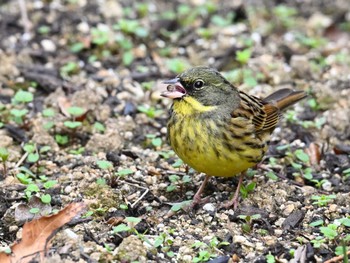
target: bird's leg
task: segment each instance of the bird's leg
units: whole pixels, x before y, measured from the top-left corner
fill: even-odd
[[[238,206],[239,202],[239,197],[240,189],[243,179],[245,175],[245,172],[242,172],[240,176],[238,184],[234,195],[232,199],[224,203],[222,206],[223,207],[227,209],[233,206],[234,210],[236,210]]]
[[[210,176],[208,175],[206,175],[204,180],[196,193],[193,198],[193,200],[191,204],[191,207],[193,207],[198,204],[204,203],[208,201],[208,198],[201,199],[201,195],[204,190],[207,183],[210,178]]]

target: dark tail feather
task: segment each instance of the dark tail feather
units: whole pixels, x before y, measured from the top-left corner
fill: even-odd
[[[278,108],[281,111],[294,104],[307,96],[307,94],[303,91],[296,91],[289,89],[280,89],[263,99],[263,102],[266,103],[271,104]]]

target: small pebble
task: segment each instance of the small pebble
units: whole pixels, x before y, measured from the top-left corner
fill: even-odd
[[[9,231],[10,233],[15,232],[18,230],[18,226],[17,225],[13,225],[9,227]]]
[[[65,187],[64,192],[67,194],[71,193],[73,189],[70,185],[69,185]]]
[[[65,229],[64,232],[70,239],[77,240],[79,239],[79,236],[71,230],[69,229]]]
[[[46,52],[51,52],[51,53],[55,52],[57,48],[56,47],[55,43],[51,40],[47,39],[43,39],[41,42],[41,45]]]
[[[207,211],[208,212],[214,212],[215,211],[215,207],[214,204],[210,203],[208,203],[203,206],[203,210]]]

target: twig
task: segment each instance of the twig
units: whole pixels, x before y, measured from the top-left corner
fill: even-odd
[[[26,41],[32,38],[30,33],[32,25],[28,17],[27,9],[26,7],[25,0],[18,0],[19,7],[21,14],[22,21],[24,29],[24,34],[23,39]]]
[[[138,185],[134,183],[131,183],[126,180],[124,180],[124,182],[130,185],[134,186],[138,188],[144,189],[145,191],[135,202],[131,204],[131,208],[134,208],[138,202],[140,202],[149,191],[149,189]]]
[[[23,162],[27,157],[29,153],[27,151],[22,157],[16,164],[14,168],[18,168]]]
[[[330,259],[324,262],[325,263],[330,263],[343,262],[344,256],[345,255],[339,255],[341,256],[337,256]],[[350,255],[350,251],[347,251],[346,255]]]

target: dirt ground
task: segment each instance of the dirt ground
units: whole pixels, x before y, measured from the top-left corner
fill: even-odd
[[[155,0],[133,1],[38,0],[34,1],[0,1],[0,251],[11,254],[11,243],[21,240],[24,222],[55,213],[74,201],[87,204],[82,216],[78,216],[52,235],[51,246],[43,262],[342,262],[347,260],[350,249],[350,8],[348,0],[292,1],[220,1],[216,0],[166,1]],[[217,69],[239,88],[260,98],[283,87],[306,91],[310,96],[287,111],[272,136],[269,150],[259,168],[250,170],[244,180],[238,210],[223,209],[219,206],[231,197],[236,188],[238,178],[212,178],[205,191],[210,201],[189,211],[182,209],[198,188],[205,176],[185,166],[171,149],[166,139],[166,125],[171,101],[159,96],[166,88],[162,81],[172,78],[186,69],[197,65],[206,65]]]

